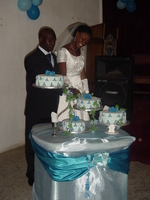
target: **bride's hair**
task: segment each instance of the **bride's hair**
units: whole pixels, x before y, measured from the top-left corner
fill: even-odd
[[[92,32],[91,28],[87,25],[80,25],[80,27],[79,25],[75,31],[74,31],[73,35],[75,38],[76,33],[78,32],[82,33],[80,32],[85,32],[89,34],[91,38],[92,36]]]
[[[72,24],[66,28],[58,38],[56,41],[55,46],[53,50],[53,52],[57,55],[58,50],[65,45],[71,42],[72,40],[75,36],[77,32],[85,32],[89,34],[91,36],[92,36],[92,32],[90,27],[85,23],[79,22]]]

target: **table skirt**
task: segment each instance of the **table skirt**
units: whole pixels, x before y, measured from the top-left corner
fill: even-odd
[[[116,167],[114,169],[109,166],[109,160],[107,164],[102,165],[97,161],[97,157],[95,157],[96,165],[90,169],[88,163],[87,164],[88,172],[74,180],[75,179],[64,179],[68,181],[59,181],[55,179],[52,180],[53,177],[49,175],[46,169],[43,165],[39,159],[43,154],[40,151],[41,155],[35,154],[35,181],[33,185],[33,199],[36,200],[127,200],[128,178],[128,172],[118,171]],[[78,158],[82,156],[93,155],[95,156],[98,153],[105,153],[109,154],[109,159],[113,160],[112,153],[121,153],[125,150],[129,148],[131,144],[135,141],[135,138],[131,136],[120,128],[118,134],[114,135],[110,135],[106,133],[107,127],[97,124],[97,131],[93,133],[88,131],[86,134],[72,134],[69,136],[61,132],[57,132],[57,136],[53,137],[54,130],[50,124],[40,124],[33,127],[31,132],[32,134],[31,141],[33,137],[33,139],[37,145],[42,148],[46,151],[53,154],[57,154],[72,158]],[[120,158],[118,165],[123,169],[125,164]],[[58,163],[52,160],[51,159],[52,164]],[[68,171],[70,172],[69,177],[72,176],[72,171]],[[126,164],[130,164],[128,158]],[[55,168],[61,171],[61,168],[57,167]],[[51,167],[49,164],[48,167],[51,171]],[[125,157],[121,154],[121,158],[122,158]],[[49,159],[46,156],[45,159]],[[40,157],[38,159],[37,155]],[[66,167],[67,170],[67,164]]]
[[[127,200],[127,191],[128,179],[128,175],[123,173],[112,170],[108,168],[101,168],[103,167],[97,165],[90,170],[89,181],[89,198],[86,198],[85,195],[86,194],[85,185],[87,179],[87,175],[86,174],[74,181],[62,182],[57,182],[52,180],[46,171],[37,157],[35,155],[35,181],[33,187],[33,199],[36,200],[88,200],[86,199],[95,200]]]

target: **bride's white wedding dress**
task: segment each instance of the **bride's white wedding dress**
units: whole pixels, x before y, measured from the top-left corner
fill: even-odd
[[[65,48],[61,48],[58,52],[57,57],[57,61],[58,63],[62,62],[66,62],[66,76],[64,76],[64,82],[67,86],[72,87],[77,89],[82,93],[84,92],[89,93],[89,91],[87,79],[81,80],[81,72],[83,69],[85,65],[84,52],[82,48],[81,51],[81,55],[79,56],[74,56]],[[61,97],[60,95],[58,110],[57,112],[58,116],[58,121],[62,121],[64,119],[69,118],[69,111],[68,109],[65,111],[59,116],[60,113],[66,108],[68,104],[66,101],[66,97],[67,96],[63,95]],[[76,115],[80,117],[80,119],[84,119],[86,121],[90,120],[89,119],[89,115],[88,113],[84,111],[74,110],[75,114]]]

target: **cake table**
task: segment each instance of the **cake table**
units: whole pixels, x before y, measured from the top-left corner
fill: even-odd
[[[30,137],[33,148],[35,152],[35,181],[33,185],[33,200],[88,200],[86,199],[94,200],[106,200],[110,199],[119,200],[127,200],[128,176],[128,172],[130,160],[129,153],[130,155],[129,147],[135,140],[135,138],[131,136],[126,132],[120,129],[118,134],[112,135],[105,134],[107,127],[102,125],[97,125],[97,130],[95,133],[89,132],[78,134],[64,135],[64,133],[58,131],[56,137],[52,137],[53,131],[53,127],[49,124],[38,124],[33,127],[31,131]]]

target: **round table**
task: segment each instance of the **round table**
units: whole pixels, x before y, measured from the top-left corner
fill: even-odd
[[[106,163],[104,158],[106,154],[109,162],[115,162],[115,156],[122,160],[122,152],[129,148],[129,147],[135,140],[135,138],[131,136],[126,132],[120,129],[119,128],[118,134],[111,134],[113,135],[106,134],[108,127],[98,124],[97,127],[97,131],[93,133],[89,131],[85,133],[81,134],[76,134],[66,135],[61,131],[57,131],[57,137],[52,136],[55,129],[49,124],[38,124],[33,127],[31,131],[32,136],[32,140],[36,146],[40,149],[38,153],[36,151],[37,148],[35,146],[35,181],[33,187],[33,200],[88,200],[86,199],[94,200],[100,200],[113,199],[118,200],[123,199],[127,199],[128,177],[128,172],[124,172],[121,165],[122,161],[118,159],[117,163],[112,163],[112,168]],[[58,180],[51,176],[51,171],[48,174],[48,170],[51,170],[51,164],[54,168],[58,169],[57,160],[55,163],[55,159],[49,161],[50,166],[44,166],[41,160],[45,160],[47,164],[49,158],[42,156],[46,154],[41,154],[41,149],[51,156],[51,158],[55,156],[62,156],[68,159],[75,159],[76,163],[83,158],[83,159],[87,158],[87,165],[88,171],[75,179],[76,180],[70,180],[70,178],[75,171],[74,169],[69,170],[70,174],[65,177],[65,182],[62,178]],[[90,164],[97,163],[92,167],[88,169],[88,159],[90,156]],[[55,172],[54,170],[53,175],[58,174],[58,170]],[[99,161],[100,156],[102,156],[102,162]],[[59,172],[60,176],[61,176],[61,169]],[[62,173],[65,173],[63,168]],[[87,128],[89,125],[87,121]],[[67,164],[65,169],[67,171]],[[119,167],[120,170],[116,169]]]

